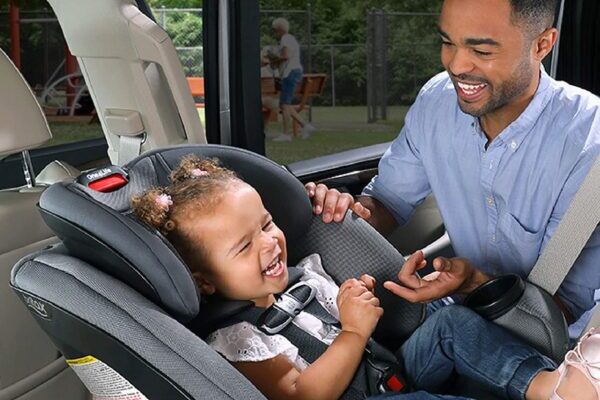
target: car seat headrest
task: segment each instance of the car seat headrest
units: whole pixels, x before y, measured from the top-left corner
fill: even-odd
[[[28,84],[7,55],[0,48],[0,93],[4,94],[0,98],[0,159],[5,156],[36,147],[50,140],[52,136],[41,108]]]
[[[189,154],[195,154],[201,157],[218,158],[224,166],[234,171],[245,181],[257,190],[265,205],[289,240],[294,241],[307,231],[311,218],[311,206],[302,184],[284,168],[262,156],[237,148],[215,145],[190,145],[154,151],[144,154],[124,166],[128,180],[126,185],[112,192],[105,193],[96,191],[78,183],[58,183],[47,189],[40,198],[39,207],[46,222],[63,241],[70,254],[80,258],[129,285],[156,303],[182,322],[190,321],[198,315],[200,304],[199,293],[189,270],[168,241],[157,231],[145,226],[130,215],[130,197],[152,186],[169,184],[169,173],[177,167],[181,158]]]

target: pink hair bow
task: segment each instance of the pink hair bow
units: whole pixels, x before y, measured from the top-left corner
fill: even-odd
[[[170,195],[165,194],[161,194],[157,196],[155,200],[157,205],[166,212],[168,212],[171,205],[172,207],[173,203],[173,202]]]

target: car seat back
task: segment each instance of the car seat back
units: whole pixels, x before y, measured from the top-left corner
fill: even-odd
[[[165,398],[164,393],[177,393],[185,398],[201,398],[202,390],[183,383],[189,379],[202,387],[219,388],[221,395],[212,398],[240,398],[239,393],[230,387],[234,381],[240,388],[261,397],[255,389],[188,328],[202,323],[201,299],[188,269],[167,241],[157,232],[142,225],[129,215],[129,198],[149,186],[168,184],[168,173],[176,167],[183,156],[192,153],[205,157],[215,157],[257,189],[270,212],[287,237],[290,264],[311,253],[320,252],[326,269],[338,282],[365,272],[372,274],[381,282],[394,277],[403,261],[402,256],[365,222],[355,218],[348,218],[341,224],[325,224],[312,215],[311,206],[301,183],[282,167],[265,158],[244,150],[221,146],[208,145],[177,147],[148,153],[126,165],[130,181],[122,189],[109,193],[96,192],[78,183],[54,184],[41,198],[40,207],[46,221],[63,241],[64,250],[37,254],[25,259],[14,268],[12,283],[39,322],[68,359],[88,360],[90,356],[108,365],[149,398]],[[382,301],[388,312],[377,334],[395,348],[424,318],[424,306],[407,303],[395,297],[383,295]],[[39,309],[51,310],[51,320],[39,313]],[[166,362],[151,356],[154,351],[164,355]]]

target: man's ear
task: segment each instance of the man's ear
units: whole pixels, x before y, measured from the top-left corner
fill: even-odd
[[[536,40],[534,49],[536,58],[541,61],[551,52],[558,39],[558,30],[555,28],[549,28],[542,33]]]
[[[215,293],[216,289],[214,285],[207,279],[199,273],[195,272],[192,274],[195,281],[200,290],[201,294],[206,295],[211,295]]]

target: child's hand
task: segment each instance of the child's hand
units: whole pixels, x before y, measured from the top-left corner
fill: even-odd
[[[367,274],[363,274],[360,278],[360,280],[365,286],[368,290],[374,294],[374,291],[376,282],[375,278]]]
[[[364,281],[355,279],[349,279],[341,285],[337,300],[342,328],[342,330],[356,333],[366,340],[369,339],[383,313],[379,300],[367,286]]]

